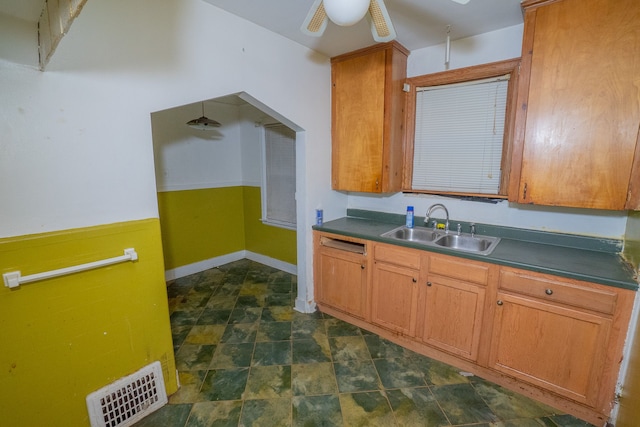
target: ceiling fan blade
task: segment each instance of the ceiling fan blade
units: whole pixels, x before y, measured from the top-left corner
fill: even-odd
[[[380,42],[387,42],[396,38],[396,33],[387,10],[382,0],[371,0],[369,11],[369,18],[371,22],[371,30],[375,41]]]
[[[451,0],[453,1],[460,4],[464,5],[468,3],[469,3],[470,0]]]
[[[301,31],[306,34],[311,36],[318,37],[323,34],[327,26],[328,18],[324,7],[323,0],[315,0],[310,10],[301,27]]]

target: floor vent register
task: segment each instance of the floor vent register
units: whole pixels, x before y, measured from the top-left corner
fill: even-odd
[[[160,362],[154,362],[135,373],[120,379],[88,395],[86,401],[92,427],[128,427],[163,406],[167,403],[167,399]]]

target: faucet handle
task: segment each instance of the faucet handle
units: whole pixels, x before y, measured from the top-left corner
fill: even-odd
[[[472,237],[474,237],[474,236],[476,232],[476,227],[475,223],[471,223],[470,226],[470,232]]]
[[[462,227],[460,223],[458,223],[457,226],[457,234],[458,236],[461,235],[461,231]]]

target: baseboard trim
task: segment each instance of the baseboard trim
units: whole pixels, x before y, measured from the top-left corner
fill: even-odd
[[[248,259],[286,272],[292,274],[297,275],[297,266],[289,263],[249,251],[243,250],[217,257],[212,258],[165,271],[165,280],[169,281],[197,273],[229,263],[243,259]]]

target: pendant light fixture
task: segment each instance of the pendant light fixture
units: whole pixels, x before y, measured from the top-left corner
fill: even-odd
[[[209,130],[221,126],[220,122],[207,118],[204,114],[204,102],[202,102],[202,116],[199,118],[191,120],[186,123],[189,127],[200,130]]]

